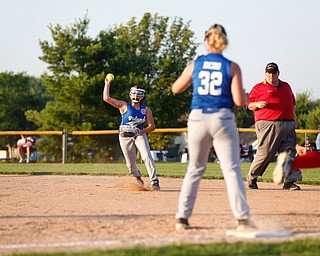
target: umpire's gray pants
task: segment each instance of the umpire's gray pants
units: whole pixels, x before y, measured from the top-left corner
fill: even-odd
[[[141,157],[146,167],[151,183],[158,180],[156,173],[156,169],[154,161],[151,154],[149,144],[146,133],[135,137],[123,137],[119,136],[119,140],[122,151],[126,161],[126,165],[128,169],[130,174],[136,177],[140,177],[141,175],[140,171],[137,166],[136,161],[136,146],[140,152]]]
[[[249,171],[249,175],[253,178],[260,176],[262,176],[271,161],[273,160],[276,153],[280,153],[285,151],[289,152],[294,158],[296,154],[296,144],[295,121],[272,121],[260,120],[255,123],[255,127],[258,141],[258,145],[256,154],[252,163]],[[292,172],[285,180],[285,182],[293,182],[297,180],[302,180],[302,175],[300,170]]]

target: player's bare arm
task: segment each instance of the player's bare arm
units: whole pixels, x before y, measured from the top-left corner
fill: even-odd
[[[245,105],[248,99],[248,95],[245,92],[243,88],[242,79],[241,69],[240,69],[239,65],[233,62],[230,69],[232,77],[231,88],[232,97],[234,102],[237,106],[241,106]]]
[[[193,62],[187,66],[181,75],[174,83],[172,86],[172,91],[175,95],[176,94],[180,93],[186,90],[192,83],[192,73],[194,69],[194,62]]]
[[[147,106],[146,105],[146,109],[147,125],[144,129],[140,130],[140,134],[142,134],[151,132],[155,130],[155,124],[153,116],[151,109]]]
[[[113,98],[110,95],[110,86],[112,82],[112,80],[108,80],[110,81],[105,81],[105,84],[103,92],[103,100],[109,104],[119,109],[120,113],[124,113],[126,111],[127,107],[127,103],[124,101]]]

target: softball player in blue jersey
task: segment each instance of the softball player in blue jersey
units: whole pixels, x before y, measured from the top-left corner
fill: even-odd
[[[226,184],[229,201],[232,212],[238,223],[238,230],[242,230],[248,228],[252,228],[249,218],[249,207],[247,203],[245,190],[240,168],[239,142],[239,138],[233,110],[234,105],[241,106],[246,104],[248,96],[244,91],[243,87],[240,66],[224,57],[222,53],[228,43],[227,35],[224,28],[221,25],[215,24],[205,33],[205,41],[207,49],[207,54],[198,58],[186,67],[180,77],[176,80],[172,86],[172,92],[176,94],[184,91],[193,83],[193,98],[191,104],[191,111],[188,120],[188,136],[189,164],[181,189],[176,217],[176,230],[190,228],[188,219],[192,214],[201,177],[205,172],[210,149],[213,145],[219,160]]]
[[[136,146],[140,152],[141,157],[147,169],[150,180],[151,190],[160,190],[159,181],[156,172],[156,167],[150,151],[148,139],[146,134],[156,129],[152,113],[149,107],[143,104],[145,100],[145,90],[140,86],[135,86],[131,87],[129,95],[132,102],[127,102],[110,97],[109,91],[112,80],[107,80],[106,78],[103,94],[103,100],[113,106],[119,109],[122,117],[121,123],[119,129],[119,139],[121,148],[125,158],[127,167],[131,175],[135,177],[138,183],[142,186],[144,185],[141,175],[136,163]],[[147,122],[147,126],[143,127],[145,122]]]

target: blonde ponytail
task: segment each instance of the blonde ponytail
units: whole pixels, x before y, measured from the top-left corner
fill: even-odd
[[[205,39],[207,40],[207,44],[209,48],[214,48],[221,52],[227,47],[228,43],[227,35],[225,30],[222,25],[217,24],[215,24],[209,28],[206,32],[205,35]]]

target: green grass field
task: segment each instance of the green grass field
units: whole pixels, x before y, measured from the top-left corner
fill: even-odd
[[[320,239],[298,239],[300,240],[281,242],[245,242],[229,243],[223,242],[208,244],[202,244],[153,247],[144,247],[138,246],[126,249],[98,250],[93,250],[81,253],[77,252],[56,253],[22,254],[13,254],[16,255],[98,255],[111,255],[115,256],[134,255],[162,256],[179,255],[205,256],[214,255],[286,255],[294,256],[297,255],[301,256],[308,255],[319,255],[320,247]],[[88,164],[39,164],[35,163],[29,164],[0,163],[0,174],[4,175],[9,174],[42,175],[128,175],[126,167],[124,163]],[[158,176],[163,177],[182,178],[186,172],[187,164],[177,163],[156,163]],[[320,169],[313,169],[303,170],[303,181],[299,183],[305,184],[320,185]],[[223,179],[219,164],[213,163],[208,163],[207,171],[204,177],[206,179]],[[259,177],[259,181],[272,182],[272,173],[275,163],[271,163],[265,173],[263,177]],[[251,163],[242,163],[242,173],[244,180]],[[139,166],[143,176],[148,176],[144,166],[141,162]]]
[[[128,172],[125,163],[112,163],[98,164],[96,163],[92,164],[88,163],[84,164],[62,164],[32,163],[28,164],[8,163],[0,163],[0,174],[17,174],[40,175],[48,174],[53,175],[59,174],[60,175],[128,175]],[[187,163],[169,162],[157,162],[156,164],[158,177],[167,177],[182,178],[187,170]],[[302,170],[303,174],[303,180],[300,184],[320,185],[320,168],[315,169],[308,169]],[[219,164],[209,162],[207,168],[207,170],[204,176],[205,179],[223,179],[222,173]],[[272,172],[276,163],[271,163],[262,177],[257,178],[260,181],[272,182]],[[242,174],[244,181],[251,163],[241,163]],[[139,163],[139,168],[144,176],[148,175],[144,165],[145,164]]]
[[[93,250],[81,253],[77,252],[59,253],[25,254],[22,255],[32,256],[39,255],[43,256],[47,255],[56,256],[102,256],[106,255],[111,256],[276,256],[314,256],[319,255],[320,247],[320,240],[312,239],[306,240],[297,240],[292,242],[272,243],[251,242],[245,243],[247,242],[228,243],[224,242],[208,244],[167,246],[159,247],[145,247],[137,246],[133,248],[127,249],[97,250]]]

